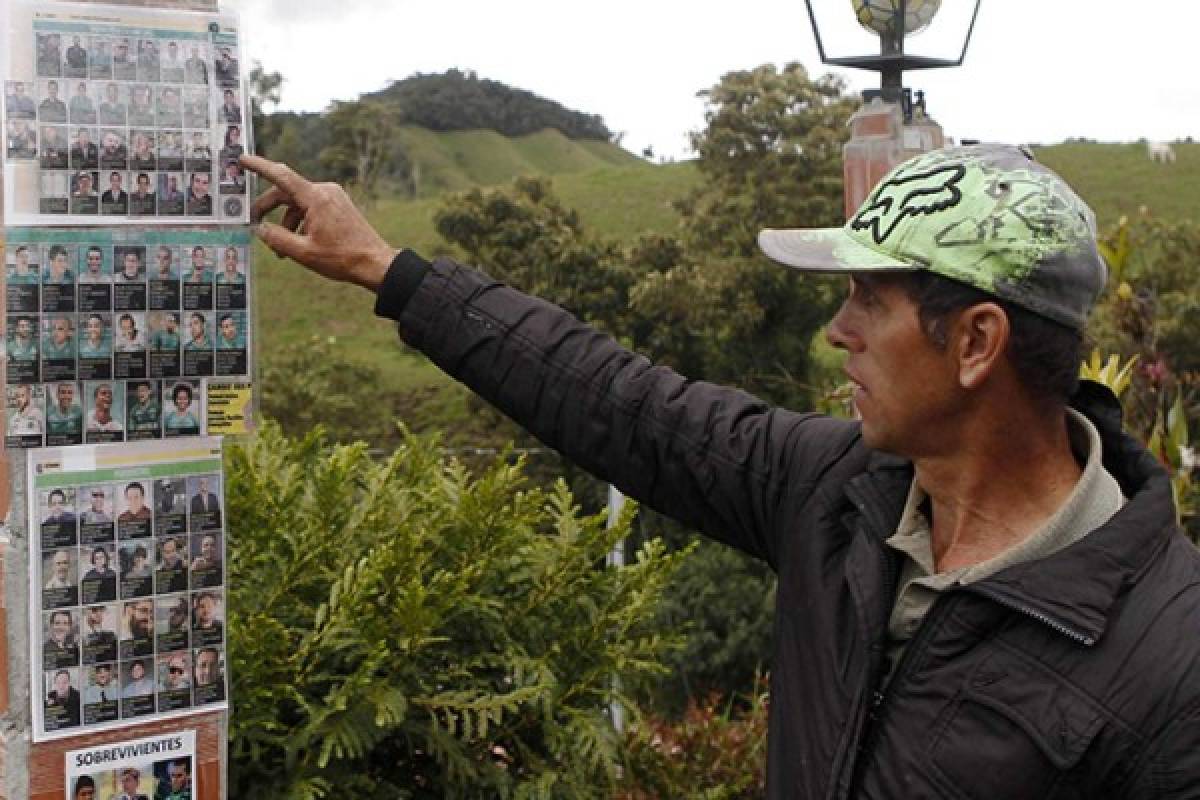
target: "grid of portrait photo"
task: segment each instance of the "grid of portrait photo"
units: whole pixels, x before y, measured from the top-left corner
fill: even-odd
[[[197,473],[137,479],[82,482],[59,481],[35,489],[39,555],[37,559],[35,650],[41,657],[42,732],[79,731],[116,722],[206,707],[225,702],[225,534],[221,474]]]
[[[5,81],[6,160],[37,165],[37,211],[40,215],[105,218],[241,221],[246,217],[246,177],[237,160],[248,145],[247,117],[236,33],[152,28],[34,19],[32,65]]]
[[[113,243],[110,232],[13,229],[6,245],[6,445],[15,448],[130,441],[202,434],[204,428],[203,379],[210,377],[245,377],[249,375],[248,234],[243,229],[220,232],[129,232],[125,243]]]

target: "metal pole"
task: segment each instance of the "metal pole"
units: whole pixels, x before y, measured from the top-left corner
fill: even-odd
[[[625,502],[625,496],[614,486],[610,484],[608,492],[608,516],[606,528],[610,530],[618,524]],[[615,543],[606,558],[606,566],[620,568],[625,565],[625,544],[622,540]],[[621,704],[614,698],[610,704],[610,714],[613,726],[617,733],[623,733],[625,728],[625,711]],[[614,674],[612,681],[614,692],[620,692],[620,678]]]

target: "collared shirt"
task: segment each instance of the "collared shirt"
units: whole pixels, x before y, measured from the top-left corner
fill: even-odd
[[[888,626],[888,680],[908,644],[940,593],[955,586],[973,583],[1011,566],[1046,557],[1078,541],[1111,518],[1125,501],[1116,479],[1102,466],[1102,446],[1098,431],[1085,416],[1068,407],[1068,427],[1072,448],[1085,463],[1080,479],[1064,504],[1034,534],[987,560],[942,572],[936,571],[932,548],[931,524],[921,508],[928,496],[914,478],[897,531],[885,544],[905,555]]]

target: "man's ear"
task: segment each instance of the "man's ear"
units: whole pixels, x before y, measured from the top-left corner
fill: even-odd
[[[1010,335],[1010,326],[1007,314],[997,303],[983,302],[971,306],[960,312],[953,325],[949,350],[957,361],[960,386],[965,389],[979,388],[994,372],[1003,360]]]

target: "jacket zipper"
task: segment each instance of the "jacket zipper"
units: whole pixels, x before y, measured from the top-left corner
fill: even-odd
[[[1078,631],[1036,609],[1022,604],[983,586],[975,585],[966,585],[962,590],[976,593],[982,595],[1004,607],[1027,616],[1084,645],[1091,646],[1096,643],[1096,639],[1092,636]]]

